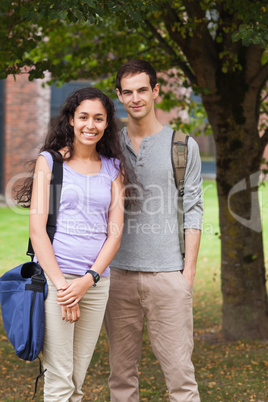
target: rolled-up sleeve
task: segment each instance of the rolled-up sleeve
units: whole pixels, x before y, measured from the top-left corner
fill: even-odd
[[[202,189],[201,166],[201,161],[200,156],[199,149],[198,145],[194,139],[190,137],[188,143],[188,149],[186,169],[185,173],[184,194],[183,202],[184,218],[184,229],[188,229],[190,228],[202,230],[203,203],[202,198]]]

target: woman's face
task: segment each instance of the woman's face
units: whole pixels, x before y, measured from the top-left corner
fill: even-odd
[[[96,146],[97,142],[101,139],[107,126],[107,114],[106,110],[99,99],[94,99],[90,100],[86,100],[82,101],[75,111],[73,118],[70,118],[70,123],[74,128],[74,144],[82,144],[86,146]]]

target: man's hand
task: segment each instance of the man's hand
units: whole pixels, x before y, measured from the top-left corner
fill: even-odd
[[[193,290],[193,286],[195,274],[195,268],[193,269],[184,269],[183,274],[183,275],[187,281],[191,289],[192,290]]]

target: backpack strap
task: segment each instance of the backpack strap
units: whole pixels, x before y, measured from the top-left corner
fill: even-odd
[[[175,183],[178,190],[178,207],[177,211],[178,217],[178,226],[179,234],[180,250],[184,259],[185,254],[185,250],[184,227],[183,199],[184,193],[184,179],[186,167],[187,160],[188,146],[188,140],[189,136],[184,134],[179,131],[174,131],[172,136],[171,155]]]
[[[51,242],[52,244],[56,230],[57,217],[59,211],[61,192],[62,188],[63,174],[63,165],[62,161],[52,154],[53,160],[52,178],[51,180],[50,189],[49,210],[47,224],[46,229]]]
[[[60,200],[62,187],[63,173],[63,165],[62,161],[58,159],[55,155],[51,153],[53,160],[52,176],[51,177],[50,187],[49,210],[47,223],[46,228],[49,237],[52,244],[55,235],[57,218],[58,213],[60,204]],[[35,254],[32,245],[31,240],[29,237],[28,248],[26,254],[30,256],[32,261]],[[62,155],[58,152],[60,156]]]

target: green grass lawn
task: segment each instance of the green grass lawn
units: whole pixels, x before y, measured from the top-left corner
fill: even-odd
[[[0,207],[0,276],[6,271],[18,265],[24,261],[29,261],[29,257],[26,254],[28,243],[29,229],[28,231],[29,214],[29,210],[21,208],[12,209]]]
[[[221,321],[221,307],[222,299],[220,289],[220,246],[216,187],[214,181],[206,181],[203,186],[204,194],[204,211],[203,232],[198,262],[198,266],[194,289],[194,332],[195,346],[193,358],[202,401],[268,402],[267,372],[268,366],[267,356],[268,352],[267,342],[226,342],[222,339],[220,331]],[[27,363],[17,358],[7,339],[2,323],[0,323],[0,401],[21,401],[32,398],[34,384],[34,379],[38,371],[38,362]],[[28,241],[28,216],[25,210],[12,211],[6,208],[0,208],[0,274],[29,258],[25,254]],[[147,332],[145,332],[140,371],[140,401],[169,401],[163,376],[159,364],[152,353]],[[86,401],[109,401],[109,393],[107,383],[107,378],[109,374],[108,347],[106,336],[103,329],[91,364],[88,370],[84,389]],[[264,250],[268,250],[268,182],[265,187],[260,187],[260,200],[262,215],[264,239]],[[36,400],[42,401],[42,383],[41,379]],[[266,255],[266,266],[268,266],[268,255]]]

